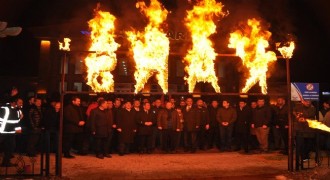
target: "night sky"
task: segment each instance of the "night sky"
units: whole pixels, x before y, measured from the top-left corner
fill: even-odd
[[[326,0],[234,0],[226,0],[221,1],[230,13],[228,16],[221,21],[221,30],[217,32],[228,40],[230,32],[234,26],[250,17],[262,18],[265,22],[269,23],[270,30],[273,34],[272,45],[277,41],[286,40],[288,34],[292,34],[297,43],[297,47],[293,58],[291,61],[291,75],[292,81],[301,82],[329,82],[327,74],[330,67],[330,49],[329,45],[330,35],[330,1]],[[0,38],[0,76],[36,76],[38,73],[38,60],[39,56],[38,47],[38,42],[31,30],[36,27],[53,25],[77,21],[86,22],[93,16],[93,9],[99,1],[89,0],[52,0],[48,1],[42,0],[0,0],[0,21],[7,21],[9,26],[22,26],[23,32],[17,37]],[[108,10],[110,10],[116,17],[133,21],[131,11],[137,11],[134,6],[135,0],[101,0],[101,4]],[[191,7],[185,0],[162,0],[165,7],[172,12],[172,16],[181,16],[182,20],[186,9]],[[223,41],[225,45],[229,41]]]

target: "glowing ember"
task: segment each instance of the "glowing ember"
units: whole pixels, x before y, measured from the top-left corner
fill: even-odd
[[[91,51],[96,51],[96,53],[91,53],[86,57],[85,62],[87,69],[87,84],[96,92],[114,92],[114,84],[113,75],[110,73],[115,69],[117,61],[115,51],[119,48],[119,44],[116,43],[114,39],[115,23],[114,23],[116,18],[108,12],[104,12],[99,10],[95,10],[95,17],[88,22],[89,26],[91,29],[91,37],[92,43],[89,49]]]
[[[243,93],[247,93],[251,87],[255,85],[259,80],[259,85],[263,94],[267,94],[267,83],[266,81],[267,77],[268,65],[269,63],[277,60],[276,54],[272,51],[266,51],[266,49],[269,45],[268,41],[271,35],[269,31],[262,29],[258,20],[254,19],[250,19],[247,21],[247,25],[244,29],[244,32],[238,30],[230,34],[230,42],[228,46],[230,48],[236,48],[236,53],[242,60],[244,65],[248,68],[250,77],[247,80],[245,86],[242,90]]]
[[[308,123],[308,125],[310,128],[317,129],[324,131],[330,132],[330,127],[327,126],[321,122],[320,122],[316,120],[314,120],[306,119],[306,120]]]
[[[292,40],[290,43],[289,41],[289,46],[285,46],[278,48],[278,50],[285,59],[291,59],[293,54],[293,52],[295,48],[295,44]]]
[[[197,82],[210,82],[216,92],[220,93],[220,88],[218,84],[218,80],[215,74],[214,67],[214,61],[216,57],[216,54],[213,47],[213,44],[209,38],[213,34],[216,32],[216,26],[214,22],[214,17],[225,16],[227,13],[222,12],[223,6],[221,3],[218,3],[214,0],[204,0],[196,2],[198,3],[189,11],[187,11],[187,15],[185,19],[185,25],[189,30],[191,34],[192,38],[192,48],[188,52],[184,59],[187,64],[185,70],[189,76],[184,78],[187,80],[189,87],[189,92],[193,92],[194,89]]]
[[[151,76],[155,74],[159,84],[165,94],[168,92],[168,66],[169,44],[169,40],[164,32],[160,27],[165,20],[167,16],[168,12],[157,0],[151,0],[149,6],[146,5],[145,2],[137,2],[136,7],[148,18],[149,22],[145,28],[143,32],[128,31],[126,33],[131,44],[131,48],[136,65],[136,70],[134,75],[136,82],[135,89],[135,93],[141,91],[148,80]]]
[[[70,51],[70,45],[71,39],[69,38],[64,38],[64,44],[61,42],[59,42],[59,49],[65,51]]]

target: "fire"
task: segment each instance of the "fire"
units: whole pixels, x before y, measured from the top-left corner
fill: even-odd
[[[295,48],[295,43],[292,41],[288,43],[289,45],[290,46],[285,46],[278,48],[278,50],[285,59],[291,59],[293,54],[293,52]]]
[[[210,82],[216,92],[220,93],[220,88],[218,84],[218,79],[216,76],[214,69],[214,62],[216,55],[213,45],[209,37],[216,32],[216,26],[214,22],[214,17],[224,16],[227,14],[222,11],[224,6],[220,3],[218,3],[214,0],[203,0],[196,3],[192,10],[187,11],[187,15],[185,19],[185,24],[191,34],[192,40],[192,47],[184,58],[184,60],[187,64],[185,70],[189,76],[184,78],[188,81],[189,88],[189,92],[192,93],[194,89],[197,82]]]
[[[330,132],[330,127],[327,126],[321,122],[320,122],[316,120],[314,120],[306,119],[306,120],[308,123],[308,125],[310,128],[317,129],[324,131]]]
[[[228,46],[230,48],[236,48],[236,53],[242,60],[244,65],[248,68],[250,77],[247,80],[245,86],[242,90],[243,93],[247,93],[251,87],[255,85],[259,80],[259,85],[263,94],[267,94],[267,81],[266,83],[267,76],[266,74],[268,70],[268,65],[269,63],[277,60],[276,54],[272,51],[266,51],[269,45],[268,41],[271,36],[271,32],[263,29],[260,25],[260,21],[253,19],[249,19],[247,22],[247,26],[245,27],[244,32],[238,30],[230,34],[230,42]]]
[[[110,73],[115,69],[117,62],[115,51],[121,46],[115,42],[114,38],[115,26],[115,22],[116,18],[108,12],[104,12],[100,10],[95,10],[95,17],[88,22],[89,26],[91,29],[91,37],[92,43],[89,49],[91,51],[96,51],[96,53],[91,53],[86,57],[85,62],[87,69],[87,84],[96,92],[114,92],[114,84],[113,75]]]
[[[70,51],[70,45],[71,39],[69,38],[64,38],[64,44],[61,42],[59,42],[59,50],[68,51]]]
[[[131,44],[131,48],[136,65],[136,70],[134,75],[136,82],[135,89],[135,93],[141,91],[148,80],[151,76],[155,74],[159,84],[165,94],[168,92],[168,67],[169,45],[169,40],[164,32],[161,28],[162,23],[166,20],[168,12],[157,0],[151,0],[149,6],[146,5],[145,2],[137,2],[136,7],[147,17],[149,21],[143,32],[130,31],[126,32],[126,34]]]

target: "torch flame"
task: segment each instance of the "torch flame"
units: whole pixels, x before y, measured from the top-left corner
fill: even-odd
[[[136,7],[148,18],[149,22],[145,28],[143,32],[128,31],[126,34],[131,44],[131,49],[134,55],[133,56],[136,63],[136,70],[134,75],[136,82],[135,89],[135,93],[141,91],[148,80],[151,76],[155,74],[159,84],[165,94],[168,92],[168,67],[169,45],[169,40],[164,32],[160,27],[165,20],[167,16],[168,12],[157,0],[151,0],[149,6],[146,5],[145,2],[137,2]]]
[[[89,26],[92,30],[91,33],[91,37],[92,43],[89,49],[91,51],[96,51],[96,53],[91,53],[86,57],[85,62],[87,69],[87,84],[96,92],[114,92],[114,84],[113,75],[110,73],[115,69],[117,61],[115,51],[121,46],[114,41],[115,23],[115,16],[114,16],[108,12],[104,12],[100,10],[95,10],[95,17],[88,22]]]
[[[285,46],[278,48],[278,50],[285,59],[291,59],[293,54],[293,52],[295,48],[295,44],[292,40],[290,43],[289,41],[289,46]]]
[[[330,132],[330,127],[327,126],[321,122],[320,122],[316,120],[306,119],[306,120],[308,123],[308,125],[310,128],[317,129],[324,131]]]
[[[68,51],[70,51],[70,45],[71,39],[69,38],[64,38],[64,44],[61,42],[59,42],[59,50]]]
[[[216,76],[214,69],[214,62],[216,55],[213,45],[209,37],[216,32],[216,26],[214,22],[214,16],[225,16],[227,13],[222,12],[223,6],[221,3],[218,3],[214,0],[204,0],[196,2],[198,3],[189,11],[187,11],[187,15],[185,19],[185,25],[189,30],[191,34],[192,38],[192,48],[188,52],[184,59],[184,61],[188,64],[185,69],[188,75],[189,76],[184,78],[187,80],[189,87],[189,92],[192,93],[194,89],[197,82],[210,82],[213,87],[218,94],[220,92],[220,88],[218,84],[218,79]]]
[[[244,32],[238,30],[230,34],[230,42],[228,46],[230,48],[236,48],[236,54],[242,59],[243,63],[249,70],[250,77],[247,80],[245,86],[242,90],[243,93],[247,93],[249,89],[253,86],[259,81],[259,85],[263,94],[267,94],[267,85],[266,78],[267,78],[266,74],[268,70],[268,65],[269,63],[277,60],[276,54],[272,51],[266,51],[266,49],[269,45],[268,41],[271,35],[269,31],[262,29],[260,25],[260,21],[253,19],[249,19],[247,22],[247,26]]]

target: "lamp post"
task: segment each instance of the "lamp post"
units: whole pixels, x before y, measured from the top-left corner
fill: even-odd
[[[285,58],[286,64],[286,68],[287,86],[287,96],[288,114],[288,120],[289,124],[288,135],[288,170],[291,172],[293,172],[293,137],[292,139],[293,131],[293,126],[291,110],[291,90],[290,73],[290,60],[289,58]]]
[[[62,51],[64,54],[61,64],[61,77],[60,96],[60,101],[61,105],[60,114],[59,131],[58,138],[58,147],[56,159],[57,163],[56,164],[56,172],[57,176],[62,177],[62,151],[63,133],[63,129],[64,111],[64,99],[65,91],[64,87],[65,79],[65,64],[67,60],[67,53],[66,51]]]

